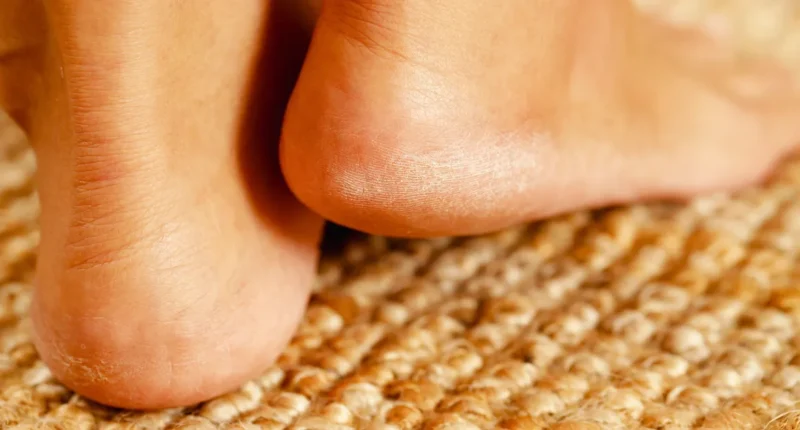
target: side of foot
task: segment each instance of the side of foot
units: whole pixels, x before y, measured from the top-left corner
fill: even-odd
[[[405,236],[423,236],[478,233],[582,207],[621,203],[636,199],[686,197],[700,192],[735,188],[763,178],[800,135],[794,114],[800,99],[770,94],[743,100],[714,84],[718,79],[685,72],[689,55],[670,44],[678,32],[653,31],[654,27],[625,0],[543,2],[516,0],[501,3],[412,0],[400,3],[389,1],[338,0],[325,3],[306,62],[288,109],[281,148],[282,169],[293,192],[309,207],[338,223],[374,233]],[[717,67],[720,74],[736,67]]]

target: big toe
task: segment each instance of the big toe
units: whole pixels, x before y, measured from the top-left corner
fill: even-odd
[[[293,81],[294,59],[302,58],[302,39],[263,44],[261,38],[268,15],[280,12],[263,2],[244,2],[235,9],[216,1],[198,9],[178,8],[171,2],[114,2],[98,8],[54,2],[53,21],[42,95],[34,113],[31,135],[39,160],[39,181],[42,204],[42,238],[32,314],[38,350],[57,378],[80,394],[109,405],[132,408],[150,408],[192,404],[232,389],[268,366],[288,340],[302,314],[314,273],[321,220],[301,206],[286,189],[277,167],[277,137],[282,107]],[[268,76],[258,69],[256,59],[273,62]],[[280,47],[281,51],[257,52],[259,46]],[[213,39],[207,38],[208,28],[215,28]]]

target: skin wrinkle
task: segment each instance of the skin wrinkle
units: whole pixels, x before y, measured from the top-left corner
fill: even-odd
[[[511,195],[484,187],[499,180],[524,177],[536,178],[541,181],[541,169],[531,161],[534,157],[517,155],[519,150],[527,152],[538,152],[539,144],[517,146],[511,138],[508,145],[500,145],[487,139],[487,144],[468,136],[463,141],[474,142],[477,147],[492,148],[490,152],[484,151],[478,154],[460,153],[461,157],[455,157],[444,144],[442,149],[432,149],[426,152],[414,153],[399,151],[395,157],[388,156],[387,164],[396,166],[391,169],[401,172],[389,182],[381,176],[372,176],[380,172],[354,169],[347,171],[359,176],[342,175],[343,186],[349,193],[348,198],[356,202],[364,195],[374,196],[380,199],[382,204],[400,211],[409,211],[408,216],[418,217],[433,216],[432,211],[412,212],[417,210],[415,206],[421,203],[435,207],[436,219],[445,219],[454,216],[461,218],[487,212],[487,208],[494,206],[507,207]],[[463,184],[466,189],[481,189],[480,193],[484,196],[480,203],[457,199],[435,200],[439,190],[449,188],[447,184]],[[508,209],[510,213],[515,211],[513,206]],[[519,184],[530,184],[530,181],[523,181]],[[370,191],[363,191],[364,187],[370,187]],[[420,181],[423,176],[428,179]]]
[[[117,366],[124,364],[114,360],[110,366],[105,359],[101,357],[96,359],[88,360],[68,353],[61,340],[69,338],[62,335],[62,336],[50,339],[50,345],[56,352],[54,359],[59,360],[66,365],[68,372],[76,372],[80,374],[85,374],[90,379],[85,382],[90,384],[95,382],[112,380],[113,376],[116,372],[114,370]],[[78,348],[85,350],[85,346],[82,342]],[[118,329],[123,328],[117,325]]]
[[[102,207],[93,202],[101,201],[96,194],[85,204],[75,204],[76,209],[70,226],[73,234],[68,237],[65,247],[73,257],[68,260],[66,270],[82,272],[95,270],[105,265],[121,266],[133,256],[139,255],[144,248],[152,252],[164,249],[165,238],[176,234],[179,229],[175,221],[169,221],[178,218],[173,214],[169,214],[155,205],[142,208],[121,204],[98,214],[96,209]],[[134,223],[141,234],[137,237],[123,238],[123,241],[106,234],[96,234],[100,232],[113,232],[119,227],[121,222]],[[172,245],[168,251],[159,253],[166,256],[175,256]],[[99,194],[100,197],[109,194]]]

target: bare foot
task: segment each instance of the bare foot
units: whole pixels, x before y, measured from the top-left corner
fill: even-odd
[[[153,407],[192,403],[233,387],[273,358],[299,319],[313,265],[320,221],[288,196],[267,149],[254,143],[277,135],[283,101],[303,49],[286,49],[303,38],[290,32],[264,34],[269,22],[307,26],[314,17],[290,13],[275,19],[281,1],[192,2],[119,0],[99,7],[82,1],[48,0],[49,37],[40,42],[42,56],[16,56],[42,65],[13,100],[33,100],[32,107],[15,108],[17,118],[28,126],[40,157],[43,235],[34,317],[40,352],[59,378],[82,394],[119,407]],[[796,94],[781,90],[754,94],[730,73],[741,69],[723,60],[706,75],[696,72],[698,62],[678,40],[695,40],[695,35],[660,27],[632,12],[624,0],[594,2],[510,0],[501,4],[475,1],[328,0],[316,31],[314,42],[284,124],[282,170],[294,192],[312,208],[340,223],[373,232],[416,236],[474,233],[575,208],[733,187],[759,179],[792,146],[799,132],[792,116],[797,107]],[[755,77],[778,74],[782,72],[759,66]],[[257,58],[266,59],[260,72]]]
[[[277,144],[284,106],[301,63],[311,24],[288,2],[198,0],[190,2],[150,0],[95,2],[68,0],[47,0],[43,10],[29,0],[6,0],[0,6],[0,17],[23,15],[41,31],[27,32],[12,26],[0,28],[0,40],[8,41],[0,67],[0,88],[5,88],[5,105],[13,108],[28,130],[38,156],[42,219],[42,238],[32,314],[36,346],[56,377],[82,395],[118,407],[149,408],[191,404],[230,390],[268,366],[288,340],[302,314],[314,272],[321,221],[293,198],[281,179],[277,161]]]
[[[786,71],[763,59],[743,62],[728,52],[739,40],[727,40],[690,28],[673,27],[633,9],[627,0],[581,1],[510,0],[501,2],[450,0],[329,0],[323,8],[306,62],[288,109],[281,149],[282,168],[292,191],[308,206],[335,222],[374,233],[409,236],[478,233],[580,207],[607,205],[636,199],[686,197],[699,192],[734,188],[761,179],[800,139],[800,98]]]

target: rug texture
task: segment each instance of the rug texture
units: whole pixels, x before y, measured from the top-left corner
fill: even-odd
[[[800,268],[796,265],[800,244],[800,163],[788,163],[771,183],[732,195],[705,196],[685,205],[651,204],[577,213],[480,237],[407,241],[347,234],[323,256],[315,293],[298,333],[275,366],[236,392],[192,408],[139,413],[104,408],[71,393],[52,378],[30,342],[27,312],[36,253],[38,204],[32,179],[36,163],[21,134],[3,118],[0,124],[0,427],[11,429],[352,429],[641,429],[800,429]]]

